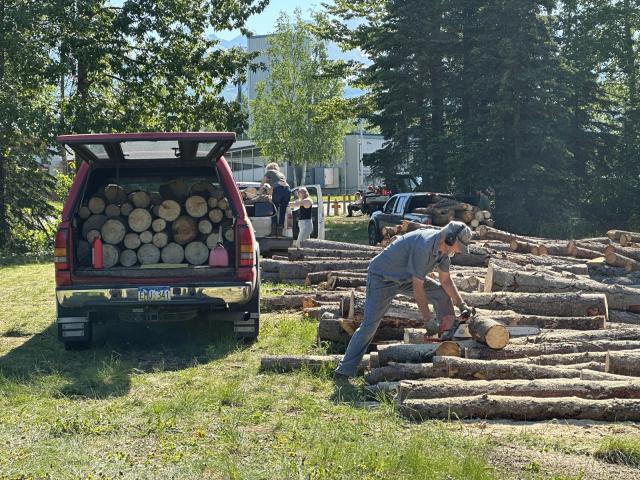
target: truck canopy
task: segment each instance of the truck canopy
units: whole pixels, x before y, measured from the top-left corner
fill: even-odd
[[[69,146],[79,158],[93,165],[106,166],[153,164],[155,166],[177,163],[181,165],[208,164],[217,160],[229,149],[236,139],[234,132],[152,132],[150,133],[91,134],[65,135],[57,137],[58,142]]]

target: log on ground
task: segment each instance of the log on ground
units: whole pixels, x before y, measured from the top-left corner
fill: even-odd
[[[504,314],[500,312],[492,312],[484,314],[506,326],[535,326],[546,329],[596,330],[604,329],[606,325],[606,319],[604,315],[581,317],[570,317],[527,315],[519,314],[512,312],[508,314]],[[609,313],[611,316],[611,309]]]
[[[414,363],[396,363],[394,362],[382,367],[372,369],[365,374],[365,381],[369,384],[376,384],[383,381],[397,381],[411,379],[438,378],[441,376],[433,369],[433,364],[429,363],[416,364]]]
[[[478,317],[470,319],[468,326],[470,333],[473,339],[494,349],[502,349],[508,344],[510,335],[506,327],[502,324],[494,320],[487,318]]]
[[[460,347],[454,342],[434,342],[436,343],[414,344],[400,344],[388,346],[378,352],[378,362],[381,367],[393,362],[398,363],[422,363],[430,361],[436,356],[450,356],[459,357],[461,353]]]
[[[461,418],[506,419],[523,421],[559,419],[565,420],[572,419],[611,421],[640,421],[640,399],[610,399],[596,400],[571,397],[545,398],[497,396],[488,395],[474,397],[451,397],[443,399],[420,400],[422,399],[408,400],[399,406],[399,411],[405,416],[414,420]]]
[[[380,253],[382,249],[378,247],[341,242],[313,239],[307,239],[302,242],[302,248],[319,249],[338,250],[361,251]]]
[[[565,354],[585,352],[601,352],[609,350],[619,351],[620,350],[633,350],[640,349],[640,341],[620,340],[597,340],[593,341],[580,341],[544,344],[510,344],[501,350],[493,350],[476,342],[464,346],[464,354],[466,358],[475,359],[494,360],[533,357],[543,355]]]
[[[304,355],[300,356],[284,355],[266,355],[261,357],[260,370],[263,371],[281,372],[280,373],[302,370],[307,370],[315,372],[322,371],[327,371],[336,368],[343,355]],[[362,374],[369,363],[368,355],[365,355],[362,360],[358,369],[358,373]]]
[[[467,381],[458,379],[439,379],[434,380],[430,379],[422,380],[409,380],[401,381],[398,386],[398,398],[400,402],[410,399],[433,399],[482,395],[512,396],[545,398],[554,397],[575,397],[595,400],[613,398],[640,398],[640,381],[591,381],[585,380],[556,378],[529,380],[523,379],[486,381],[486,380]]]
[[[605,372],[615,374],[629,376],[640,377],[640,352],[623,352],[608,352],[605,361]]]
[[[435,356],[433,360],[434,369],[445,377],[471,380],[524,379],[551,378],[580,378],[579,370],[550,366],[533,365],[519,362],[495,362],[462,358]]]

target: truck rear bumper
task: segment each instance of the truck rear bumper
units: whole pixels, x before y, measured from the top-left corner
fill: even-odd
[[[241,304],[246,303],[252,298],[254,291],[252,284],[248,282],[233,283],[210,286],[170,286],[171,296],[169,300],[146,302],[138,299],[138,287],[121,288],[117,287],[109,288],[60,288],[56,290],[56,297],[58,305],[63,308],[75,308],[109,306],[118,307],[139,305],[170,306],[204,304],[211,304],[226,307],[232,304]]]

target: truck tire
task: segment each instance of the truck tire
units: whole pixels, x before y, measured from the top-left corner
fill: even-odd
[[[380,241],[380,237],[379,235],[377,226],[375,222],[370,222],[368,226],[368,237],[369,245],[374,246],[376,246]]]

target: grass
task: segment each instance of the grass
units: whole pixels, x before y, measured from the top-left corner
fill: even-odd
[[[249,346],[236,343],[224,329],[190,326],[146,328],[138,324],[97,331],[96,347],[88,351],[66,352],[56,339],[52,265],[46,263],[0,268],[0,291],[4,294],[0,320],[0,445],[0,478],[82,478],[315,479],[495,479],[485,460],[490,445],[481,436],[468,434],[443,422],[410,424],[397,416],[391,402],[374,409],[360,408],[357,402],[346,403],[335,400],[334,386],[327,376],[303,372],[284,375],[259,373],[259,357],[264,354],[323,353],[315,342],[315,324],[296,314],[263,314],[259,342]],[[284,287],[271,286],[273,293]]]
[[[640,467],[640,438],[628,436],[617,436],[615,437],[609,437],[603,440],[595,454],[596,458],[612,463],[621,464],[636,467]]]
[[[329,240],[345,242],[368,245],[368,238],[367,231],[369,216],[357,214],[359,215],[352,217],[341,216],[331,217],[325,217],[325,238]]]

